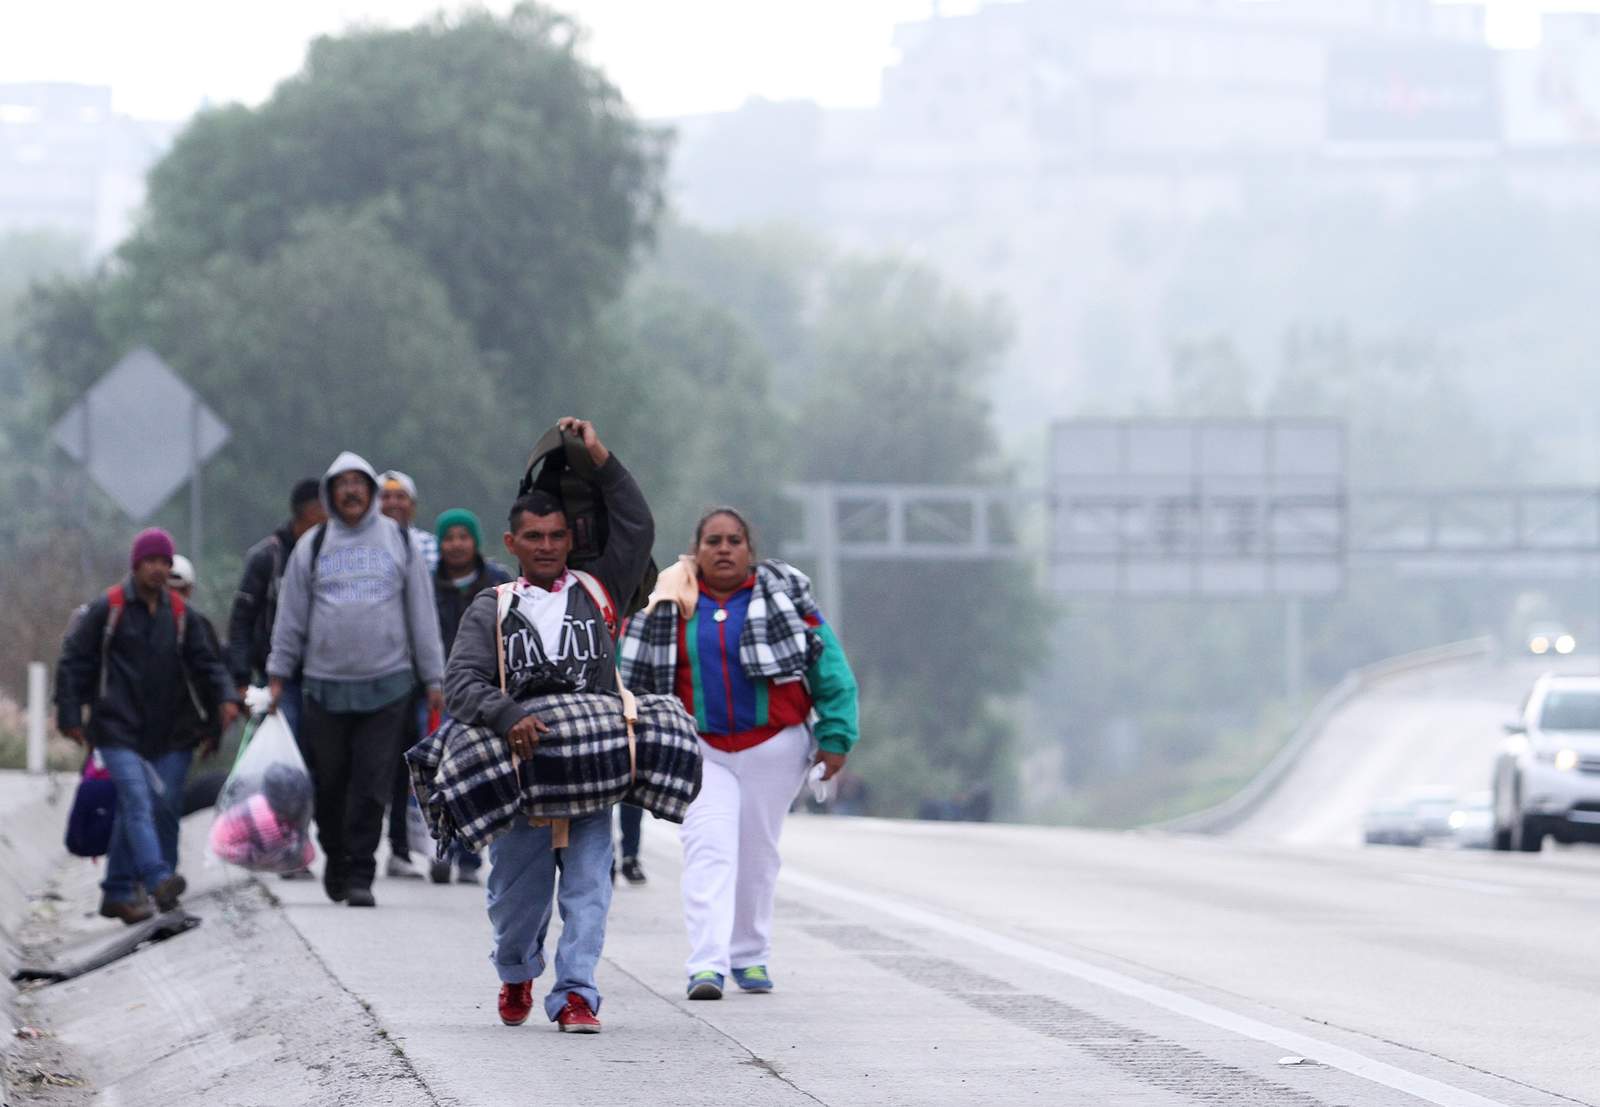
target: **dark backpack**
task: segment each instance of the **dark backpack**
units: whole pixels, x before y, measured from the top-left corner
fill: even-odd
[[[541,437],[533,448],[518,489],[519,497],[537,489],[552,495],[561,502],[572,527],[573,547],[568,559],[569,569],[587,571],[604,552],[609,535],[609,518],[603,495],[595,479],[595,467],[581,438],[553,428]],[[620,615],[624,618],[643,609],[656,582],[658,570],[652,557],[635,593],[622,601]]]

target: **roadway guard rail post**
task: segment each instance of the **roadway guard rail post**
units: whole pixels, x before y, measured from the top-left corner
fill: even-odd
[[[28,668],[26,769],[29,774],[40,775],[46,772],[46,719],[48,691],[47,666],[39,662],[30,662]]]
[[[1494,638],[1484,636],[1403,654],[1354,669],[1320,699],[1278,753],[1236,794],[1210,808],[1149,825],[1145,829],[1174,833],[1219,834],[1235,828],[1256,811],[1282,782],[1334,713],[1359,694],[1384,679],[1429,666],[1489,655],[1495,650]]]

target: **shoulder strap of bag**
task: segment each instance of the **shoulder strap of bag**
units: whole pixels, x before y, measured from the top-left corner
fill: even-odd
[[[181,657],[185,639],[186,627],[187,623],[185,618],[187,607],[186,602],[182,596],[169,590],[168,597],[175,623],[176,642],[178,650]]]
[[[495,646],[497,657],[499,687],[503,694],[507,689],[505,650],[503,638],[503,619],[514,599],[515,582],[506,582],[494,587],[496,599],[495,634]]]
[[[609,636],[615,640],[620,629],[617,610],[605,586],[594,575],[582,570],[569,570],[582,585],[601,612]]]
[[[107,587],[106,596],[108,604],[108,611],[101,638],[99,695],[103,700],[108,690],[108,661],[110,645],[124,610],[126,599],[122,584]]]

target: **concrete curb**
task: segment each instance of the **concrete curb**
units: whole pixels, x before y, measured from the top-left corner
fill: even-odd
[[[62,841],[67,809],[72,795],[55,775],[31,776],[18,771],[0,771],[0,1017],[0,1070],[10,1059],[17,1042],[11,1032],[17,1024],[17,989],[10,979],[20,964],[20,933],[35,905],[35,897],[48,886],[52,874],[67,856]],[[0,1078],[0,1106],[9,1103],[5,1080]]]
[[[1489,656],[1495,651],[1495,639],[1484,636],[1407,653],[1354,669],[1320,699],[1271,761],[1247,784],[1227,800],[1198,812],[1147,825],[1143,829],[1166,833],[1219,834],[1228,832],[1249,818],[1269,798],[1321,732],[1331,717],[1351,700],[1385,680],[1425,668]]]

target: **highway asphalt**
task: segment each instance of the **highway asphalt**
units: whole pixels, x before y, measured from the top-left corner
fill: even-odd
[[[618,886],[600,978],[605,1029],[597,1038],[559,1035],[549,1023],[499,1026],[481,887],[380,879],[376,911],[329,904],[316,883],[250,882],[191,860],[191,908],[208,923],[104,971],[21,999],[106,1103],[473,1105],[565,1103],[729,1104],[1258,1104],[1276,1107],[1600,1104],[1600,1062],[1592,1033],[1600,990],[1600,851],[1550,850],[1542,855],[1359,847],[1354,827],[1370,799],[1414,784],[1480,785],[1500,729],[1532,674],[1468,667],[1391,681],[1344,708],[1269,804],[1230,838],[795,816],[787,824],[771,996],[732,995],[717,1003],[685,1000],[675,828],[646,820],[647,887]],[[79,929],[117,925],[92,919],[93,870],[68,860],[53,884]]]

